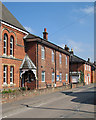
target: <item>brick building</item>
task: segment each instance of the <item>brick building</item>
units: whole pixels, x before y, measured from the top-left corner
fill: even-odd
[[[94,62],[93,64],[92,62],[91,73],[91,79],[92,77],[91,83],[96,83],[96,62]]]
[[[69,67],[70,71],[70,82],[72,83],[76,83],[80,82],[80,78],[82,81],[82,78],[85,83],[86,84],[90,84],[92,79],[91,76],[91,67],[92,63],[91,65],[89,58],[88,61],[86,61],[83,59],[75,55],[74,55],[73,51],[69,52],[71,53],[70,58],[70,69]]]
[[[19,83],[20,77],[20,73],[19,69],[23,60],[25,56],[25,52],[24,45],[23,37],[27,35],[28,33],[25,29],[17,20],[4,5],[0,2],[0,12],[1,10],[0,14],[2,13],[2,15],[0,15],[0,31],[1,32],[0,35],[0,88],[6,88],[15,87],[19,87],[20,81]]]
[[[71,54],[62,48],[48,41],[48,34],[45,28],[43,35],[43,39],[37,36],[31,34],[27,31],[1,2],[0,3],[0,10],[2,11],[2,15],[0,15],[0,31],[1,29],[0,38],[0,78],[0,89],[6,88],[23,87],[27,86],[28,88],[33,89],[57,86],[61,86],[65,84],[65,83],[69,84],[69,55]]]
[[[30,34],[24,38],[25,42],[25,46],[26,46],[25,50],[27,54],[33,62],[35,64],[37,72],[36,73],[37,76],[36,85],[37,88],[43,88],[57,86],[61,86],[65,84],[65,83],[68,84],[69,82],[69,55],[71,54],[62,48],[48,41],[48,34],[45,27],[43,34],[43,39],[37,36]],[[23,70],[21,67],[22,71],[23,73]],[[24,74],[23,76],[25,77]]]

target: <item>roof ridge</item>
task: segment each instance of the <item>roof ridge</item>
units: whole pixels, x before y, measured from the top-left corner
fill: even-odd
[[[0,7],[2,10],[1,14],[3,15],[1,17],[0,15],[0,19],[5,22],[18,28],[27,32],[28,32],[23,26],[17,19],[8,9],[0,0]]]

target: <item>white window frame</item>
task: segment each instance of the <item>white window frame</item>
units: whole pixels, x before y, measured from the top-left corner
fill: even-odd
[[[85,74],[85,84],[87,80],[87,76]]]
[[[91,80],[90,79],[90,73],[89,76],[89,84]]]
[[[66,74],[66,82],[68,82],[68,74]]]
[[[86,63],[85,65],[85,71],[86,69]]]
[[[10,84],[13,84],[13,66],[10,66]],[[12,71],[11,69],[12,67]],[[11,75],[12,73],[12,77]],[[12,82],[11,80],[12,78]]]
[[[7,67],[8,66],[4,65],[3,72],[3,83],[6,84],[7,84]],[[5,82],[4,80],[5,78]],[[4,76],[4,74],[5,74],[5,75]]]
[[[60,64],[62,64],[62,56],[60,52],[59,57]]]
[[[41,50],[41,55],[42,59],[45,59],[45,49],[42,45]]]
[[[66,58],[66,66],[68,64],[67,61],[67,55]]]
[[[12,35],[10,38],[10,56],[12,56],[13,56],[13,47],[14,37]],[[12,55],[11,55],[11,51],[12,51]],[[12,44],[12,49],[11,47]],[[12,40],[12,41],[11,42],[11,40]]]
[[[42,77],[44,74],[44,81],[41,82],[45,82],[45,71],[42,71]]]
[[[89,67],[89,72],[90,70],[90,65]]]
[[[62,73],[60,73],[60,81],[62,81]]]
[[[55,74],[56,73],[52,72],[52,82],[56,81],[55,80]],[[54,78],[54,79],[53,80],[53,78]]]
[[[52,49],[52,62],[54,62],[54,51]]]
[[[3,54],[6,55],[7,55],[7,45],[8,37],[6,33],[5,32],[4,37],[3,43],[6,43],[6,46],[3,45]],[[5,48],[5,52],[4,54],[4,50]],[[6,34],[6,38],[5,36]]]

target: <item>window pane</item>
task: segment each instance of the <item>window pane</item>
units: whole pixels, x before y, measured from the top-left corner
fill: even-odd
[[[59,56],[60,63],[60,65],[62,61],[61,57],[61,53]]]
[[[62,73],[60,73],[60,81],[62,81]]]
[[[43,46],[41,49],[42,59],[46,58],[45,57],[45,51]]]
[[[42,71],[42,82],[45,82],[45,73],[46,72]]]
[[[10,50],[10,55],[12,55],[12,50]]]
[[[54,82],[55,76],[54,72],[53,74],[52,72],[52,82]]]
[[[68,80],[68,74],[66,74],[66,83]]]
[[[13,55],[13,44],[14,38],[15,37],[11,36],[10,41],[10,55]]]
[[[4,54],[6,54],[7,44],[7,38],[8,40],[7,34],[4,34],[4,41],[3,39],[4,43],[3,49],[4,47],[3,51],[4,49]]]
[[[4,78],[3,82],[5,83],[6,82],[6,78]]]
[[[13,67],[11,65],[10,70],[10,82],[13,82]]]
[[[12,79],[13,78],[10,78],[10,82],[13,82]]]
[[[66,57],[66,66],[67,64],[67,55]]]
[[[52,49],[52,62],[54,62],[54,51]]]
[[[7,77],[7,66],[4,66],[3,75],[3,81],[5,84]]]
[[[10,42],[10,48],[12,48],[12,44]]]
[[[6,42],[4,40],[4,47],[6,47]]]

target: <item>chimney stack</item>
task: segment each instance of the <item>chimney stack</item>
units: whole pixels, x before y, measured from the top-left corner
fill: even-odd
[[[69,51],[69,46],[68,48],[66,44],[64,49],[67,51]]]
[[[48,35],[46,27],[45,29],[44,27],[43,38],[44,39],[48,40]]]
[[[88,62],[90,62],[90,58],[88,58]]]

